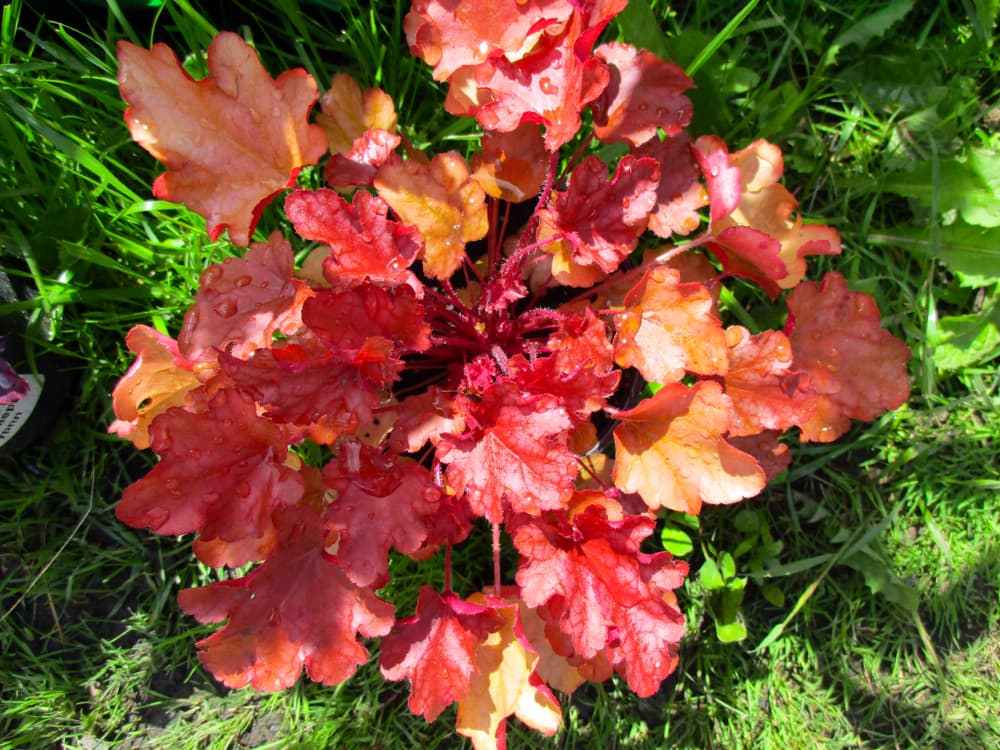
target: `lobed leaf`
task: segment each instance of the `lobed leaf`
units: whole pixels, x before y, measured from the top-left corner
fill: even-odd
[[[209,77],[201,81],[192,80],[169,47],[159,42],[148,51],[124,41],[118,44],[119,87],[129,106],[124,115],[133,139],[169,169],[154,182],[154,194],[159,198],[183,203],[206,219],[209,235],[214,240],[226,229],[235,245],[247,246],[263,207],[278,193],[293,184],[301,167],[315,163],[326,151],[326,139],[321,127],[309,124],[308,116],[319,95],[315,82],[304,70],[295,69],[272,80],[261,64],[254,50],[233,32],[222,32],[216,36],[208,50]]]

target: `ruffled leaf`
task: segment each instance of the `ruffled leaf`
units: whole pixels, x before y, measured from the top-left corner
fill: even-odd
[[[624,141],[633,147],[638,147],[656,136],[660,128],[669,136],[673,136],[690,123],[693,112],[691,102],[682,92],[693,86],[693,82],[677,64],[664,61],[650,52],[622,43],[612,42],[598,47],[594,53],[608,64],[611,78],[606,89],[591,105],[594,111],[594,132],[601,141],[608,143]]]
[[[281,535],[281,550],[246,576],[179,592],[180,607],[203,623],[230,619],[222,629],[198,642],[199,657],[206,668],[222,683],[234,689],[250,684],[257,690],[272,691],[290,688],[298,679],[304,666],[311,680],[334,686],[349,678],[368,658],[368,651],[356,640],[356,636],[375,637],[387,634],[393,623],[393,606],[376,597],[370,589],[355,586],[324,551],[325,538],[314,512],[301,508],[285,510],[278,518]]]
[[[181,354],[175,341],[148,326],[140,325],[132,328],[126,336],[126,346],[137,358],[112,391],[112,401],[116,419],[107,430],[129,440],[139,449],[149,448],[149,426],[156,417],[172,407],[183,405],[186,395],[201,384],[196,374],[197,363],[185,359]]]
[[[421,587],[414,617],[397,622],[392,631],[382,639],[380,663],[383,676],[390,680],[408,679],[412,687],[408,707],[414,714],[421,715],[429,722],[434,721],[452,702],[464,700],[469,694],[476,669],[476,652],[489,635],[501,627],[503,620],[494,609],[481,604],[462,600],[450,593],[441,595],[426,585]]]
[[[686,563],[674,560],[667,551],[651,555],[640,552],[639,545],[654,530],[654,520],[644,516],[628,516],[619,521],[609,521],[605,508],[590,504],[569,523],[518,516],[511,523],[511,535],[522,558],[517,577],[523,601],[529,608],[545,607],[538,613],[554,622],[570,638],[576,654],[589,659],[606,649],[610,658],[636,693],[644,697],[654,693],[662,680],[676,668],[678,645],[684,634],[684,620],[673,600],[673,590],[681,586],[688,570]]]
[[[324,483],[336,493],[336,498],[326,508],[323,518],[328,527],[340,534],[336,555],[351,581],[360,586],[383,587],[389,580],[388,552],[391,547],[405,554],[416,553],[429,535],[423,519],[437,511],[441,491],[434,486],[430,473],[420,465],[403,460],[393,461],[374,448],[353,441],[340,444],[339,455],[323,468]]]
[[[616,458],[613,475],[615,485],[626,492],[637,492],[653,511],[663,507],[697,515],[703,503],[728,504],[757,495],[765,484],[764,472],[753,458],[732,446],[723,438],[732,420],[732,403],[715,381],[702,381],[689,388],[679,382],[666,386],[631,410],[616,414],[621,423],[614,432]]]
[[[150,429],[151,446],[162,459],[147,475],[127,488],[116,509],[118,519],[134,527],[148,527],[158,534],[175,535],[199,531],[203,540],[221,539],[227,541],[261,539],[261,548],[266,547],[273,528],[271,515],[275,509],[296,503],[303,495],[303,477],[285,465],[286,436],[281,428],[258,416],[253,403],[234,389],[226,389],[213,396],[204,412],[195,414],[176,407],[155,418]],[[243,564],[249,560],[226,560],[227,564]]]
[[[612,178],[608,181],[607,166],[595,155],[588,155],[574,170],[566,190],[553,195],[549,204],[539,212],[538,241],[552,240],[543,248],[554,256],[552,270],[558,283],[576,286],[587,286],[613,272],[636,246],[639,237],[646,228],[649,213],[655,204],[659,170],[655,161],[627,156],[620,161]]]
[[[246,247],[262,210],[275,194],[292,185],[301,167],[315,163],[327,150],[326,138],[321,127],[309,124],[308,116],[319,95],[314,80],[302,69],[291,70],[273,80],[264,69],[255,52],[235,33],[223,32],[217,35],[208,50],[209,78],[196,82],[185,72],[173,51],[160,42],[147,51],[128,42],[118,43],[119,81],[122,96],[130,105],[124,115],[133,139],[169,169],[153,183],[156,197],[183,203],[206,219],[210,237],[214,240],[227,228],[233,243]]]
[[[293,277],[294,260],[290,243],[275,231],[266,242],[254,243],[243,258],[227,258],[224,263],[211,265],[202,273],[194,305],[187,311],[178,339],[179,349],[186,358],[197,360],[213,360],[218,349],[239,358],[246,358],[256,349],[270,347],[277,330],[289,336],[301,327],[301,307],[312,292],[303,282]]]
[[[502,522],[506,508],[533,513],[561,507],[572,491],[572,483],[577,473],[576,461],[568,446],[572,420],[557,398],[543,395],[524,396],[514,382],[502,382],[485,391],[478,402],[471,402],[466,412],[468,431],[462,436],[444,435],[438,445],[437,458],[447,464],[448,483],[459,492],[464,492],[473,511],[495,523]]]
[[[554,735],[561,727],[562,717],[559,703],[535,672],[539,658],[522,636],[516,604],[497,602],[494,606],[503,623],[501,628],[491,633],[478,647],[475,655],[476,667],[467,697],[459,701],[455,731],[471,739],[474,750],[503,750],[506,746],[506,719],[513,715],[533,729],[548,736]],[[469,601],[486,600],[473,595]]]
[[[412,160],[383,166],[378,172],[374,181],[379,194],[403,220],[418,229],[424,241],[422,260],[424,272],[436,279],[448,279],[458,268],[466,257],[465,244],[485,237],[489,225],[485,205],[485,192],[471,177],[465,160],[455,151],[436,155],[429,164]]]
[[[802,439],[828,443],[849,430],[851,419],[870,420],[903,404],[910,397],[907,364],[911,355],[906,345],[881,327],[880,314],[875,300],[867,294],[849,291],[844,276],[830,271],[819,284],[804,281],[787,298],[789,317],[786,331],[791,343],[794,367],[808,375],[811,389],[820,396],[817,411],[802,427]]]
[[[305,239],[321,242],[328,246],[330,254],[323,262],[323,276],[333,288],[351,287],[367,281],[388,287],[408,284],[419,297],[423,287],[409,268],[421,250],[420,239],[413,228],[388,219],[388,206],[383,200],[364,191],[357,191],[351,205],[332,190],[321,189],[316,191],[295,191],[286,198],[285,209],[298,234]]]
[[[624,299],[625,310],[616,316],[615,359],[623,367],[636,367],[646,380],[663,384],[678,382],[687,371],[705,375],[724,375],[728,368],[728,351],[725,334],[720,321],[713,313],[713,299],[706,287],[699,283],[681,283],[679,270],[659,265],[649,270]]]

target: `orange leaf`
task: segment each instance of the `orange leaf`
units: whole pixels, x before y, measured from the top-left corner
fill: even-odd
[[[887,410],[898,408],[910,396],[907,365],[911,353],[904,343],[881,328],[880,314],[875,300],[867,294],[850,292],[843,275],[830,271],[819,285],[812,282],[801,283],[788,297],[789,319],[786,330],[791,342],[794,367],[808,374],[812,388],[820,397],[820,404],[815,415],[802,428],[802,439],[823,442],[834,440],[849,429],[850,419],[873,420]]]
[[[233,32],[220,33],[208,49],[209,78],[195,82],[183,69],[175,54],[165,45],[157,43],[148,51],[128,42],[118,43],[119,81],[122,96],[130,106],[124,115],[134,141],[166,165],[169,171],[157,178],[153,187],[155,196],[182,203],[206,218],[209,236],[214,240],[227,228],[233,243],[246,247],[262,210],[275,194],[293,184],[300,167],[313,164],[326,152],[326,139],[321,127],[308,124],[308,114],[319,96],[314,80],[302,69],[291,70],[273,80],[262,66],[254,50]]]
[[[412,161],[385,164],[377,173],[374,182],[379,194],[404,221],[417,227],[424,239],[423,268],[428,275],[437,279],[447,279],[457,270],[465,257],[465,244],[485,237],[489,226],[485,203],[485,192],[471,177],[465,160],[455,151],[436,155],[429,164]]]
[[[362,93],[359,85],[350,75],[339,73],[334,75],[330,88],[320,99],[321,114],[317,115],[316,121],[325,131],[331,152],[335,154],[349,154],[355,141],[370,129],[379,129],[392,133],[396,132],[397,117],[391,97],[379,88],[369,88]]]
[[[752,336],[748,330],[739,326],[732,326],[725,331],[731,347],[729,370],[725,377],[725,389],[734,406],[734,416],[729,432],[730,437],[755,435],[767,430],[783,431],[794,425],[801,425],[812,416],[817,406],[817,397],[808,387],[808,379],[792,368],[792,350],[787,336],[779,331],[768,330]]]
[[[728,368],[728,353],[725,334],[720,321],[713,313],[713,299],[707,288],[699,283],[681,283],[679,270],[662,266],[651,269],[626,297],[624,312],[616,317],[617,335],[615,342],[616,362],[623,367],[636,367],[646,380],[665,384],[679,381],[686,371],[707,375],[724,375]]]
[[[558,701],[535,673],[540,658],[517,634],[521,631],[516,604],[495,609],[505,621],[501,629],[490,634],[476,651],[477,672],[472,678],[468,695],[458,703],[456,729],[458,733],[470,738],[475,750],[501,750],[506,747],[506,719],[513,714],[528,726],[548,736],[554,735],[561,726],[562,718]],[[485,597],[473,595],[468,601],[486,601]]]
[[[187,392],[201,385],[193,369],[195,364],[182,357],[174,340],[147,326],[141,325],[132,328],[125,339],[128,349],[138,356],[126,374],[120,379],[112,394],[114,411],[117,418],[108,430],[130,441],[140,450],[150,446],[148,428],[153,419],[171,407],[183,405]]]
[[[723,437],[733,416],[733,406],[716,381],[703,381],[689,388],[679,383],[668,385],[633,409],[616,415],[622,422],[615,431],[616,461],[613,476],[616,486],[627,492],[637,492],[653,511],[663,507],[697,515],[703,502],[714,504],[732,503],[758,494],[765,484],[764,472],[752,457],[729,444]]]
[[[545,149],[540,125],[525,122],[511,132],[486,131],[482,140],[482,150],[472,156],[473,177],[491,197],[513,202],[522,202],[537,196],[544,180],[549,160],[549,156]]]

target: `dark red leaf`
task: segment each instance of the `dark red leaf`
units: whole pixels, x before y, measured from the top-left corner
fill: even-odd
[[[532,513],[561,507],[572,492],[572,483],[578,471],[575,457],[568,446],[572,420],[558,398],[546,395],[522,395],[516,382],[502,381],[483,392],[480,402],[471,402],[466,412],[467,430],[463,435],[443,435],[439,443],[436,457],[447,465],[448,484],[460,493],[464,492],[473,511],[495,523],[502,521],[506,508]]]
[[[323,471],[325,485],[336,492],[336,499],[329,503],[323,517],[328,528],[340,533],[336,555],[351,581],[360,586],[383,587],[389,580],[388,552],[391,547],[408,555],[417,552],[427,538],[426,518],[436,512],[442,492],[434,485],[429,471],[421,466],[404,459],[396,461],[382,454],[379,450],[355,441],[346,441],[339,444],[339,455],[326,464]]]
[[[217,538],[227,541],[259,539],[265,547],[273,529],[271,515],[278,508],[296,503],[303,495],[303,478],[286,464],[286,436],[279,426],[257,416],[253,402],[233,389],[225,389],[211,398],[205,413],[191,413],[175,407],[156,418],[150,428],[151,445],[162,459],[147,475],[126,489],[115,511],[119,520],[136,527],[145,526],[165,536],[200,531],[201,538],[208,541]],[[244,564],[249,560],[225,560],[227,564]]]
[[[620,161],[613,177],[608,181],[607,166],[595,155],[588,155],[574,170],[566,190],[554,193],[548,206],[539,211],[538,241],[552,240],[543,248],[555,256],[552,265],[553,275],[559,283],[577,286],[588,286],[615,270],[636,246],[639,237],[646,228],[649,213],[656,203],[656,190],[659,178],[659,167],[653,159],[636,159],[628,155]]]

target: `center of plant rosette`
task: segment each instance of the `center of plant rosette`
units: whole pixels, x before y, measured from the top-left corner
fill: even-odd
[[[222,32],[208,49],[209,78],[193,82],[167,47],[119,46],[120,82],[132,137],[167,166],[153,192],[204,215],[212,239],[227,234],[246,254],[208,267],[175,339],[144,325],[132,329],[125,343],[138,358],[114,390],[114,432],[160,455],[159,464],[125,491],[116,513],[126,523],[169,535],[195,533],[194,554],[211,567],[255,566],[245,575],[180,592],[180,605],[201,621],[227,623],[199,644],[202,663],[226,685],[271,690],[292,686],[304,669],[313,680],[337,685],[369,657],[358,637],[380,638],[382,675],[411,683],[410,709],[430,720],[457,702],[457,726],[479,749],[501,747],[509,715],[552,735],[562,719],[554,694],[616,673],[640,696],[652,695],[675,667],[684,623],[674,595],[688,569],[667,552],[642,552],[663,508],[688,512],[754,497],[791,459],[781,434],[797,428],[800,440],[833,441],[856,419],[871,419],[907,398],[906,347],[882,329],[873,298],[849,291],[842,276],[830,272],[819,285],[804,280],[807,256],[840,252],[836,231],[795,217],[796,200],[781,184],[782,152],[763,140],[732,154],[717,136],[689,137],[691,82],[678,67],[628,45],[595,41],[624,3],[530,2],[443,4],[418,1],[405,20],[411,47],[448,86],[447,111],[476,118],[483,131],[477,151],[428,154],[413,147],[388,95],[338,74],[324,95],[302,69],[272,79],[240,36]],[[784,330],[756,330],[726,323],[718,302],[721,286],[735,277],[756,284],[789,309]],[[444,568],[443,587],[422,586],[415,612],[399,617],[385,595],[396,553]],[[492,535],[492,584],[480,593],[453,588],[452,549],[484,525]],[[259,218],[274,196],[289,188],[283,209],[295,233],[250,243]],[[324,189],[298,189],[297,175],[323,159]],[[500,565],[501,535],[508,535],[520,559],[512,570]],[[598,153],[612,143],[626,154],[608,164]],[[594,132],[578,135],[585,109]]]

